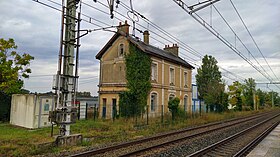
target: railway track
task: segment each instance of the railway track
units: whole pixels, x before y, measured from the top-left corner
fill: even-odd
[[[261,114],[255,116],[235,119],[230,120],[222,122],[218,122],[205,125],[197,127],[180,130],[155,136],[137,140],[116,145],[89,151],[76,154],[72,155],[73,157],[90,156],[130,156],[142,154],[151,150],[158,149],[164,147],[173,143],[176,143],[182,141],[200,136],[203,134],[207,134],[211,132],[215,132],[215,131],[230,127],[244,123],[265,117],[266,117],[272,114],[270,111],[269,113]]]
[[[277,122],[272,125],[258,136],[252,141],[244,147],[238,152],[233,156],[235,157],[245,156],[247,155],[266,137],[270,132],[278,126],[280,122],[279,121]]]
[[[190,155],[188,156],[191,157],[196,157],[200,156],[204,157],[214,157],[218,156],[223,157],[233,156],[235,157],[246,156],[249,151],[253,149],[258,143],[278,125],[279,125],[279,121],[275,122],[271,123],[273,124],[267,123],[271,120],[279,116],[279,114],[270,118],[258,123],[251,127],[235,134],[225,139],[211,145],[205,148]]]

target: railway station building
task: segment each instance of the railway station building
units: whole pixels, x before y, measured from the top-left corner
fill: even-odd
[[[142,42],[139,38],[136,38],[129,34],[129,26],[126,20],[124,24],[119,24],[117,33],[114,34],[111,38],[99,52],[96,57],[100,62],[99,92],[99,117],[109,119],[113,117],[113,109],[116,108],[118,114],[119,109],[119,94],[127,89],[126,86],[126,74],[125,55],[129,53],[129,47],[131,43],[143,52],[149,55],[152,61],[151,66],[151,76],[150,80],[152,85],[152,88],[149,94],[147,102],[149,117],[157,117],[162,115],[160,114],[169,112],[168,107],[168,101],[172,98],[176,97],[180,98],[180,107],[187,112],[191,112],[192,96],[192,70],[194,67],[178,56],[179,52],[179,48],[178,44],[166,45],[163,49],[150,45],[149,40],[149,32],[144,30]]]

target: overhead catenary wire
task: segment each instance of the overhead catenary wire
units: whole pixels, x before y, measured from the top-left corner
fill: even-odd
[[[261,74],[268,80],[271,81],[271,78],[268,76],[261,70],[252,62],[246,57],[234,46],[217,31],[213,26],[209,24],[199,15],[195,12],[190,12],[192,11],[188,10],[189,7],[181,0],[173,0],[175,3],[185,11],[193,18],[204,27],[211,33],[221,41],[234,52],[238,55],[244,60],[248,63],[256,70]],[[277,85],[276,87],[277,87],[280,89]]]
[[[267,61],[265,57],[259,47],[252,35],[245,23],[237,9],[232,1],[233,0],[230,0],[231,3],[234,9],[237,14],[243,25],[246,29],[254,44],[265,61],[269,68],[270,69],[277,80],[280,80],[276,75],[271,67]]]
[[[156,29],[160,32],[164,34],[175,41],[176,42],[180,44],[185,47],[188,51],[189,52],[196,56],[197,57],[199,57],[201,59],[202,54],[197,51],[188,45],[184,42],[179,39],[168,32],[153,22],[151,21],[142,14],[135,10],[133,11],[140,16],[143,20],[149,24],[149,26],[151,26]],[[125,3],[121,2],[120,5],[124,7],[125,9],[129,9],[127,5]]]
[[[194,55],[195,56],[201,58],[199,59],[203,58],[201,57],[202,55],[198,53],[199,52],[195,50],[189,46],[187,45],[186,47],[186,44],[175,37],[166,31],[159,27],[155,27],[157,25],[150,23],[149,21],[150,25],[154,25],[154,28],[155,28],[165,35],[172,39],[169,39],[168,39],[164,37],[158,33],[154,32],[156,31],[149,30],[149,32],[156,35],[166,41],[170,43],[173,43],[173,41],[171,41],[175,39],[175,42],[177,42],[181,44],[181,48]],[[130,18],[121,13],[117,11],[113,11],[116,13],[127,20],[133,21]],[[96,0],[95,2],[96,2],[107,8],[109,7],[105,4],[101,2]],[[140,27],[146,29],[146,27],[141,24],[137,23],[135,24],[139,26]],[[129,6],[121,5],[123,3],[120,3],[120,5],[126,7],[124,8],[128,10],[130,9]],[[145,17],[139,13],[134,9],[134,12],[139,14],[140,17]],[[124,21],[119,18],[114,17],[117,19],[123,22]],[[144,19],[148,20],[147,18]],[[137,31],[137,28],[136,29]]]
[[[256,62],[262,69],[266,74],[267,76],[271,78],[271,77],[264,68],[255,57],[244,43],[233,29],[224,17],[220,12],[214,4],[213,6],[216,11],[226,24],[230,30],[231,30],[234,35],[240,42],[247,51],[253,58]]]
[[[94,25],[100,27],[99,29],[101,30],[104,26],[100,25],[96,25],[98,24],[92,22],[91,19],[100,23],[107,26],[109,28],[110,26],[110,28],[114,27],[110,25],[105,22],[102,21],[94,18],[85,14],[83,14],[84,16],[85,17],[89,19],[87,20],[84,19],[82,20],[86,22]],[[165,40],[165,41],[172,42],[171,40],[174,40],[176,41],[176,36],[175,39],[171,37],[174,35],[170,36],[169,36],[165,34],[168,38],[170,38],[172,39],[168,39],[165,37],[164,37],[161,35],[153,31],[149,31],[151,32],[155,35]],[[117,13],[126,19],[129,19],[126,16],[116,11],[113,11]],[[162,44],[165,44],[156,38],[152,36],[150,37]],[[187,52],[190,51],[189,49],[182,47],[181,48]],[[99,11],[105,14],[109,14],[107,13],[106,12],[101,10],[102,9],[97,10]],[[146,28],[146,27],[140,24],[136,24],[142,28]],[[156,24],[152,23],[151,22],[151,21],[147,19],[150,23],[148,24],[152,25],[156,25],[157,26]],[[125,21],[119,18],[118,19],[118,20],[123,21]],[[164,31],[165,31],[165,30],[159,27],[161,29]],[[96,7],[92,8],[95,9],[96,9]],[[198,56],[201,57],[202,57],[202,55]],[[140,15],[144,16],[141,14],[140,14]],[[193,51],[195,51],[194,48]],[[50,1],[52,0],[47,0]],[[83,4],[85,3],[84,1]],[[166,32],[168,33],[167,30]],[[170,32],[169,34],[171,35]],[[99,2],[98,0],[97,2]],[[138,30],[140,30],[139,28]]]
[[[168,39],[157,33],[153,31],[150,31],[150,32],[163,39],[171,43],[173,42],[171,40],[173,40],[177,41],[179,43],[183,43],[183,42],[178,39],[151,21],[141,14],[137,12],[141,17],[145,17],[145,18],[151,25],[155,26],[154,28],[162,30],[160,31],[165,33],[164,34],[168,36],[168,37],[172,39]],[[91,21],[92,20],[96,21],[105,25],[109,27],[107,28],[111,28],[114,26],[111,26],[108,24],[100,20],[94,18],[88,15],[82,13],[83,16],[88,18],[90,20],[81,19],[84,21],[88,23],[92,24],[99,27],[102,27],[94,30],[103,30],[103,26],[99,25],[96,24]],[[93,8],[91,9],[95,9],[98,11],[107,15],[109,15],[108,13],[91,5],[84,2],[80,2],[84,5]],[[182,49],[188,52],[189,52],[191,48],[192,51],[199,52],[195,50],[194,49],[187,45],[188,47],[189,48],[182,47],[182,45],[181,44],[181,49]],[[126,19],[128,19],[128,20],[130,19],[119,12],[118,11],[114,11],[118,14]],[[156,38],[155,38],[151,36],[151,38],[152,38],[162,44],[164,45],[166,44],[162,42]],[[60,6],[62,5],[58,3],[51,0],[46,0],[48,1]],[[96,1],[97,2],[104,6],[108,8],[108,6],[103,3]],[[139,26],[143,28],[147,28],[146,27],[140,24],[136,24]],[[199,65],[193,62],[189,61],[191,63],[197,66]],[[202,55],[198,53],[196,53],[200,55],[198,57],[202,58]],[[124,20],[117,18],[119,20],[123,22]],[[59,11],[61,11],[58,9],[54,9]],[[187,56],[187,58],[192,58],[188,56]],[[139,31],[142,31],[138,29],[136,29]],[[54,8],[53,6],[52,8]]]

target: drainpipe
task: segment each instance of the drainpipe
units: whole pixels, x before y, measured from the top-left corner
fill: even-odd
[[[42,100],[40,97],[39,106],[39,110],[38,123],[38,128],[42,127],[41,126],[41,116],[42,104]]]
[[[35,93],[34,106],[33,114],[34,120],[33,118],[32,128],[35,122],[35,118],[37,103],[36,105],[37,99],[37,93]]]

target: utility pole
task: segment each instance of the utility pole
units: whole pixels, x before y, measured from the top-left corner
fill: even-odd
[[[81,14],[81,4],[80,0],[66,0],[66,6],[65,4],[65,0],[61,0],[62,2],[61,30],[60,39],[60,44],[58,64],[58,69],[57,73],[54,77],[53,82],[53,88],[55,91],[56,96],[55,101],[55,110],[50,112],[49,116],[50,120],[58,125],[60,130],[59,137],[58,135],[57,140],[58,144],[66,145],[70,142],[81,142],[82,138],[80,134],[75,135],[71,135],[70,128],[70,124],[75,123],[77,116],[77,108],[78,107],[74,106],[76,97],[75,93],[78,83],[78,72],[79,54],[79,50],[80,44],[79,39],[84,35],[88,34],[89,30],[80,30]],[[111,19],[113,17],[114,0],[110,0],[109,6],[111,15]],[[78,13],[78,18],[76,18],[77,9],[80,2],[80,9]],[[87,31],[84,34],[80,35],[80,31]],[[73,54],[76,48],[76,56]],[[70,136],[73,140],[68,140]],[[73,71],[75,66],[75,72]],[[117,5],[119,2],[117,0]],[[75,28],[77,24],[77,29]]]
[[[257,106],[256,97],[255,91],[253,89],[253,100],[254,106],[254,110],[257,110]]]
[[[274,98],[273,89],[272,91],[272,95],[271,93],[272,97],[272,106],[274,109]]]
[[[74,61],[75,57],[74,54],[75,48],[79,49],[77,48],[81,45],[77,45],[76,42],[79,37],[76,37],[76,32],[79,32],[79,30],[76,30],[76,23],[81,21],[76,18],[76,11],[79,0],[66,0],[66,7],[63,0],[62,0],[62,15],[61,30],[61,34],[58,67],[58,71],[56,76],[54,80],[55,84],[53,88],[55,90],[56,96],[55,107],[55,111],[50,113],[50,117],[52,121],[59,125],[60,133],[60,137],[70,136],[71,132],[70,131],[70,124],[75,123],[77,116],[77,108],[72,105],[76,102],[73,102],[73,97],[75,92],[74,85],[76,81],[77,76],[74,76],[74,65],[75,67]]]
[[[63,113],[63,117],[62,122],[63,122],[60,127],[60,134],[63,136],[69,136],[70,134],[71,115],[72,113],[75,114],[75,112],[73,112],[72,103],[72,97],[74,89],[73,87],[74,83],[74,77],[73,72],[74,68],[74,54],[76,39],[76,20],[77,22],[76,15],[76,11],[77,3],[80,1],[74,0],[67,0],[66,5],[66,13],[65,34],[64,42],[63,71],[63,77],[62,82],[63,90],[61,91],[62,97],[61,109]]]

